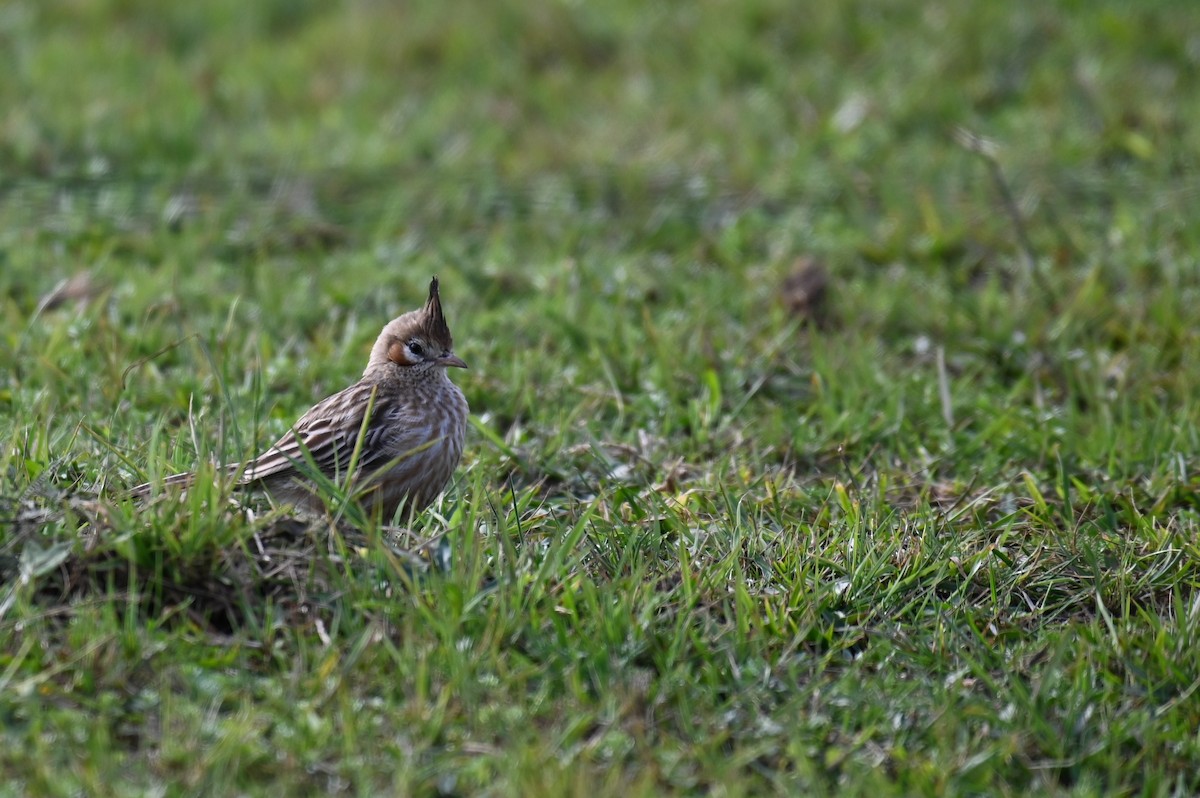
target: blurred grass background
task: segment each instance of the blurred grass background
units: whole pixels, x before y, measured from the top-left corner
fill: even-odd
[[[311,2],[11,2],[0,8],[0,522],[1,794],[898,794],[1191,794],[1200,788],[1200,660],[1196,507],[1200,6],[1166,0],[995,4],[944,2],[457,3]],[[311,403],[353,381],[381,324],[417,304],[438,273],[476,422],[457,484],[417,534],[443,537],[454,562],[413,582],[370,529],[364,546],[312,529],[285,547],[277,516],[238,512],[220,486],[142,508],[119,498],[122,487],[212,458],[235,460],[277,435]]]

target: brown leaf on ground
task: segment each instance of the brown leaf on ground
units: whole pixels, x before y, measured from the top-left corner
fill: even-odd
[[[824,265],[812,256],[800,256],[794,263],[792,269],[783,282],[781,294],[784,305],[790,314],[808,323],[823,327],[828,321],[828,310],[827,306],[829,275]]]
[[[73,302],[79,307],[85,306],[103,291],[103,287],[94,277],[90,270],[83,270],[68,278],[62,280],[49,292],[40,299],[38,306],[38,313],[56,309],[68,303]]]

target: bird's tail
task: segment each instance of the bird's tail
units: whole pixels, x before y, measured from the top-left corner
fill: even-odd
[[[129,490],[127,495],[131,498],[138,499],[143,499],[163,490],[172,488],[185,489],[195,483],[197,476],[195,472],[184,472],[171,475],[157,481],[144,483]],[[241,464],[236,463],[218,467],[217,473],[224,471],[230,476],[236,474]]]

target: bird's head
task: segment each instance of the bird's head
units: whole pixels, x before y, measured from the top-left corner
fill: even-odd
[[[437,277],[432,277],[425,307],[407,313],[389,322],[382,331],[373,348],[365,374],[380,371],[396,373],[405,377],[413,377],[436,369],[450,367],[467,368],[466,363],[454,353],[451,333],[442,311]]]

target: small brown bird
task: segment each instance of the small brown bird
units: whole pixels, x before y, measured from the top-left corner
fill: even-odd
[[[242,485],[262,486],[279,502],[319,512],[324,506],[311,478],[315,470],[344,485],[356,450],[360,446],[349,483],[367,513],[379,512],[387,522],[403,504],[410,515],[423,509],[444,490],[463,452],[468,406],[462,391],[448,378],[447,367],[467,368],[465,362],[453,353],[451,333],[442,312],[437,277],[432,278],[426,305],[388,322],[375,342],[361,380],[316,404],[268,450],[249,462],[225,465],[224,469]],[[192,472],[168,476],[161,484],[187,486],[195,481]],[[133,496],[148,496],[154,483],[146,483],[131,490]]]

